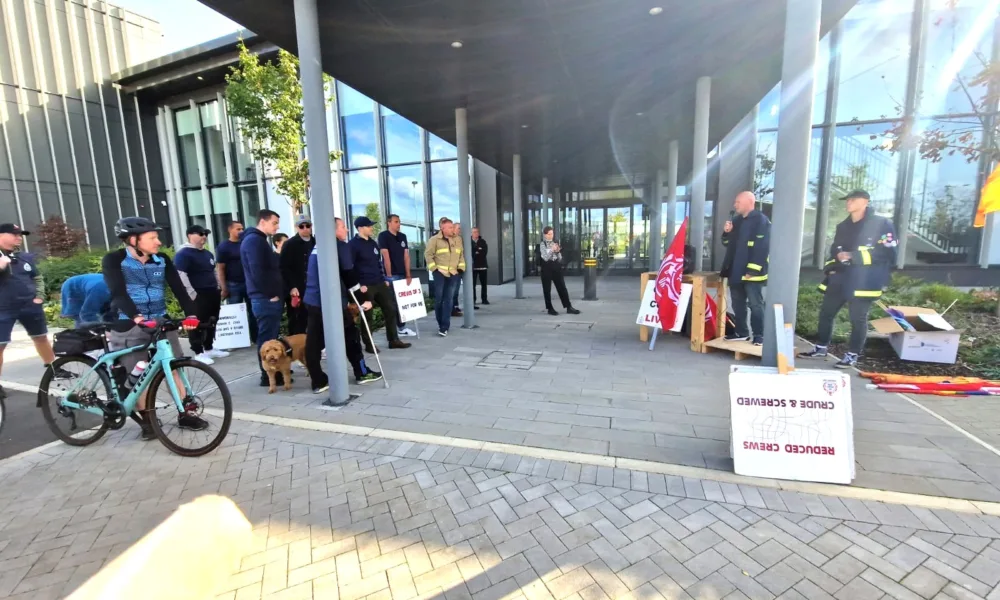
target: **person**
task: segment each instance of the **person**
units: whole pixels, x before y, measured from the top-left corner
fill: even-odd
[[[725,223],[721,242],[726,248],[721,275],[727,279],[734,313],[735,331],[725,336],[726,341],[751,341],[756,346],[763,345],[764,327],[764,305],[763,289],[768,277],[770,222],[762,212],[756,209],[756,198],[752,192],[745,191],[738,194],[734,201],[734,216]],[[747,323],[747,308],[749,302],[750,329]]]
[[[391,282],[405,280],[408,286],[412,283],[409,249],[407,236],[400,231],[401,224],[400,217],[395,214],[390,214],[387,220],[388,229],[379,234],[377,241],[381,254],[387,280]],[[416,336],[415,332],[405,326],[397,306],[397,328],[400,336]],[[395,293],[393,289],[393,297]]]
[[[215,257],[205,246],[211,231],[198,224],[186,228],[188,243],[182,245],[175,255],[174,264],[189,295],[195,302],[197,317],[201,326],[190,334],[191,349],[195,354],[195,359],[205,364],[214,364],[214,359],[229,357],[229,352],[213,349],[217,321],[221,307],[221,293],[217,273]]]
[[[31,235],[14,223],[2,223],[0,227],[0,371],[2,371],[4,350],[10,342],[15,323],[19,322],[26,330],[46,368],[56,359],[47,335],[47,324],[43,306],[45,295],[44,280],[37,268],[33,254],[19,251],[24,236]],[[73,376],[60,368],[55,377],[65,378]],[[6,398],[6,392],[0,386],[0,399]]]
[[[111,310],[116,316],[108,332],[108,347],[113,352],[137,346],[147,346],[153,341],[154,331],[137,326],[141,322],[167,316],[166,290],[168,286],[180,304],[184,314],[191,319],[197,312],[195,303],[190,297],[174,264],[166,254],[159,252],[162,245],[158,235],[162,229],[151,220],[141,217],[126,217],[119,220],[114,227],[115,236],[124,243],[124,247],[107,253],[102,260],[102,272],[105,283],[111,294]],[[137,400],[137,413],[130,416],[142,426],[142,440],[156,439],[145,415],[147,394]],[[196,414],[184,412],[178,415],[179,428],[198,431],[206,428],[208,424]],[[119,361],[126,373],[131,373],[139,362],[148,359],[148,351],[144,348],[121,357]],[[177,330],[165,334],[176,357],[184,355]]]
[[[74,319],[74,328],[80,328],[85,324],[102,322],[110,309],[111,294],[104,282],[103,274],[97,273],[92,273],[73,276],[67,279],[61,287],[61,317]]]
[[[281,245],[280,256],[280,265],[286,289],[285,298],[289,335],[305,333],[309,314],[301,300],[305,289],[307,269],[309,258],[317,243],[312,233],[312,221],[307,215],[298,215],[297,220],[297,234],[289,238]]]
[[[387,342],[391,349],[405,349],[411,347],[411,343],[403,342],[399,339],[397,327],[394,294],[389,283],[386,279],[382,258],[378,244],[372,237],[374,223],[366,215],[355,218],[354,223],[357,233],[348,244],[353,265],[359,283],[363,286],[362,297],[381,308],[385,324]],[[376,350],[374,341],[366,330],[365,337],[365,350],[373,354]]]
[[[488,247],[486,242],[480,235],[479,228],[474,227],[471,232],[473,247],[473,296],[475,301],[475,292],[477,277],[481,288],[481,303],[488,306],[490,303],[487,298],[487,259]]]
[[[245,275],[247,291],[258,324],[257,345],[261,387],[269,386],[268,376],[260,363],[259,350],[264,343],[278,338],[283,310],[282,300],[283,286],[279,263],[279,255],[272,250],[267,238],[276,234],[280,223],[280,218],[277,213],[268,209],[263,209],[258,212],[258,223],[244,232],[240,247],[240,255]],[[279,372],[276,383],[283,386],[283,376]]]
[[[435,302],[435,316],[439,327],[438,336],[446,337],[450,329],[450,321],[452,314],[455,291],[459,278],[459,272],[465,268],[464,257],[460,239],[453,236],[454,226],[451,220],[443,216],[439,221],[439,231],[428,242],[425,249],[425,258],[428,272],[433,275],[432,285]]]
[[[543,239],[538,247],[539,258],[544,300],[548,314],[555,316],[559,314],[554,308],[551,301],[551,287],[554,282],[561,302],[568,314],[579,315],[580,311],[574,308],[571,303],[565,283],[562,271],[562,263],[561,246],[554,238],[554,229],[550,226],[546,226],[543,230]]]
[[[888,218],[876,215],[870,204],[870,196],[865,190],[856,190],[844,197],[847,207],[848,217],[837,225],[829,256],[824,268],[826,276],[819,288],[824,294],[819,314],[818,340],[813,349],[799,354],[800,358],[825,358],[828,354],[828,347],[832,337],[834,321],[839,310],[847,303],[851,325],[848,349],[835,367],[845,369],[855,366],[863,350],[868,328],[868,314],[872,303],[882,295],[883,289],[890,281],[891,270],[895,264],[898,242],[892,221]]]
[[[272,242],[273,248],[273,252],[280,255],[284,244],[288,238],[287,234],[281,233],[277,233],[272,236]]]
[[[461,308],[460,297],[462,282],[462,276],[464,272],[464,267],[459,270],[452,299],[452,308],[451,317],[460,317],[464,316]],[[464,245],[464,241],[461,236],[461,223],[454,223],[452,236],[458,243],[460,248]]]
[[[346,353],[357,383],[363,385],[382,379],[381,373],[369,369],[365,362],[358,329],[348,307],[352,301],[348,289],[358,294],[362,289],[355,279],[350,250],[346,242],[347,229],[342,219],[335,218],[341,286],[342,316],[344,323]],[[319,252],[315,248],[309,256],[306,284],[304,294],[304,302],[309,316],[306,343],[306,365],[310,375],[313,393],[318,394],[329,390],[329,378],[322,368],[322,351],[325,346],[325,337],[322,307],[322,298],[319,280]],[[364,301],[360,308],[367,311],[372,309],[371,301]]]
[[[257,335],[257,323],[251,308],[249,298],[246,293],[246,281],[240,254],[240,246],[244,225],[238,221],[232,221],[227,228],[228,238],[218,245],[216,249],[216,264],[221,291],[221,299],[230,304],[244,303],[247,307],[248,324],[251,343],[255,343]]]

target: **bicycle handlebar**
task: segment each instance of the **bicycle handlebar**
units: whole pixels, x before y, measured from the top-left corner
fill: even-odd
[[[200,321],[194,317],[185,318],[181,320],[166,318],[152,319],[139,322],[139,326],[147,329],[154,330],[158,329],[163,330],[173,330],[178,328],[193,329],[200,327]]]

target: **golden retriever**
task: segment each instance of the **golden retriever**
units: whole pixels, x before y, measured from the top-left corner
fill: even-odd
[[[287,391],[292,388],[291,366],[293,361],[298,361],[305,365],[306,334],[297,334],[283,338],[291,348],[291,356],[287,355],[285,346],[280,340],[272,340],[264,343],[260,351],[261,363],[268,376],[269,382],[268,394],[273,394],[276,390],[276,374],[281,372],[284,382],[283,389]]]

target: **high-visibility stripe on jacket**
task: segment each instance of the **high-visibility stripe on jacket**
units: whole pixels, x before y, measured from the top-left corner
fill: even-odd
[[[459,270],[465,270],[466,266],[461,238],[456,236],[449,238],[445,237],[440,232],[429,239],[425,251],[425,258],[429,272],[436,271],[446,276],[457,274]]]
[[[826,277],[818,288],[825,293],[833,288],[844,295],[860,298],[880,298],[891,277],[891,271],[895,264],[898,242],[891,219],[876,215],[870,206],[864,217],[859,222],[853,222],[850,217],[838,224],[829,255],[824,267]],[[838,260],[837,255],[842,252],[851,255],[845,263]]]
[[[722,236],[723,245],[728,249],[724,264],[723,275],[734,281],[763,282],[768,280],[768,273],[770,232],[770,222],[762,212],[755,209],[743,217],[737,216],[734,220],[733,232]]]

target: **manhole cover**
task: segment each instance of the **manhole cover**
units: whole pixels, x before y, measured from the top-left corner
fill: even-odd
[[[589,331],[594,326],[595,322],[586,322],[564,321],[557,324],[557,329],[561,330],[578,331]]]
[[[531,369],[538,361],[542,353],[531,352],[498,350],[490,353],[477,364],[478,367],[498,369],[515,370],[526,371]]]

